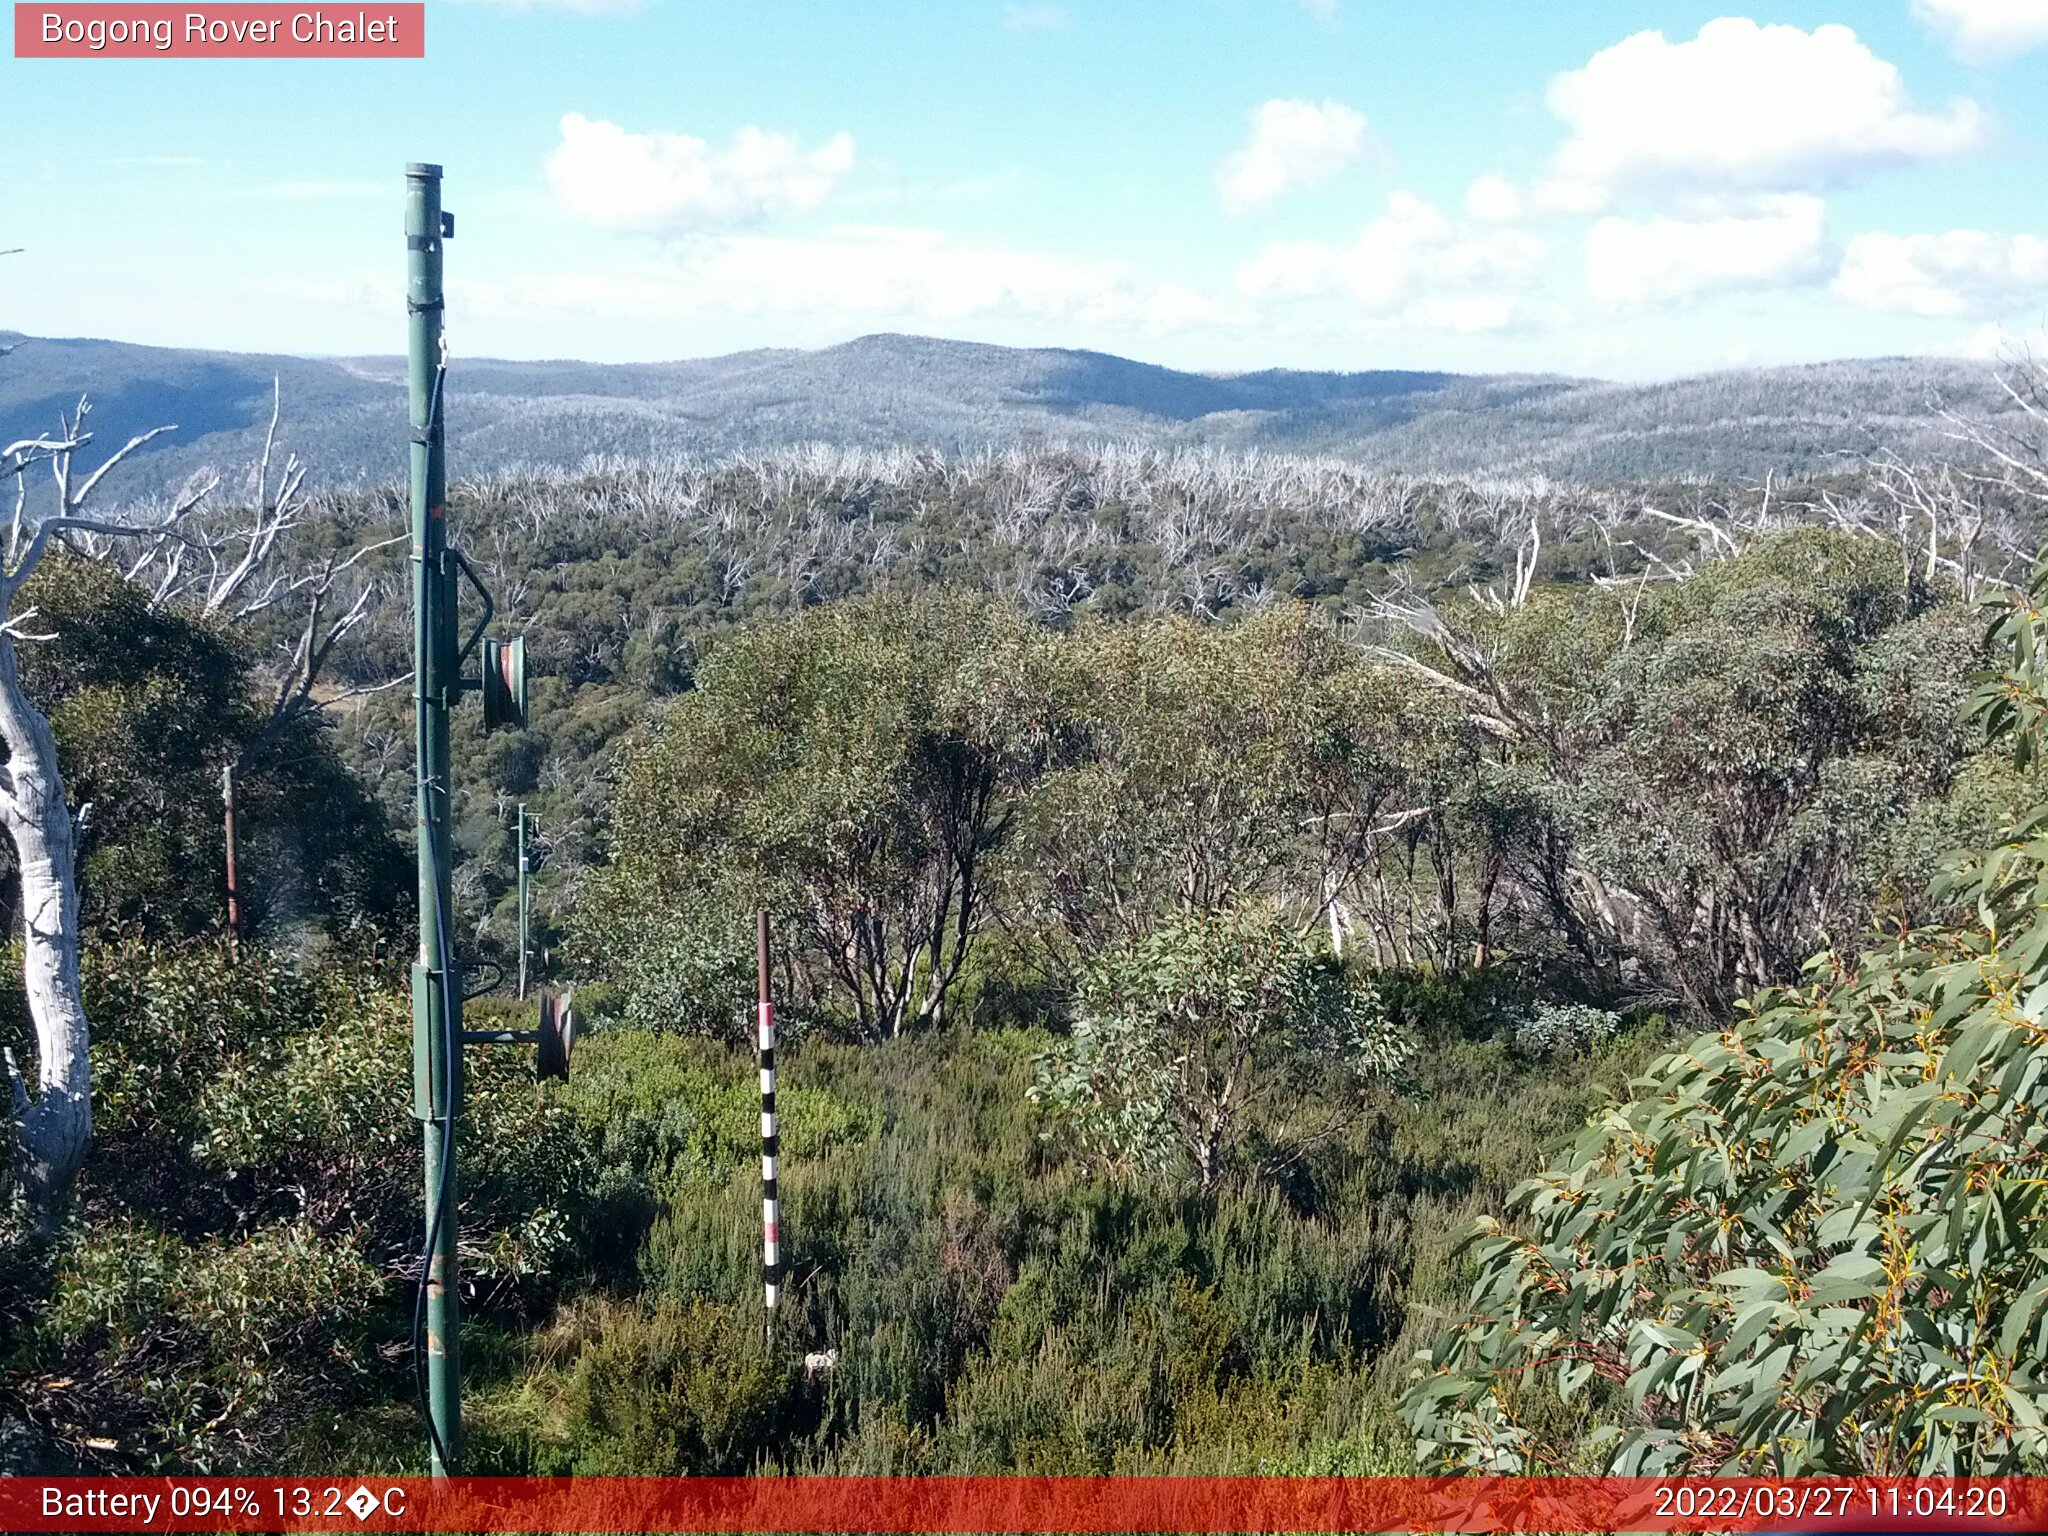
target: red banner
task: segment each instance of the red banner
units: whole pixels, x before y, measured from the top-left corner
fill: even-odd
[[[2015,1532],[2048,1530],[2048,1479],[1028,1478],[900,1478],[480,1479],[60,1478],[0,1477],[0,1528],[12,1532],[270,1531],[549,1532],[1087,1533],[1422,1532]]]
[[[14,53],[18,58],[423,58],[425,5],[419,1],[297,5],[251,0],[183,5],[156,3],[22,3],[14,5]]]

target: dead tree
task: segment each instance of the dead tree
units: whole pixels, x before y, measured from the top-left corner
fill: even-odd
[[[148,589],[154,606],[176,604],[226,624],[258,622],[292,606],[300,610],[285,644],[266,667],[270,707],[263,724],[242,740],[221,771],[231,940],[239,938],[242,912],[237,885],[236,813],[238,784],[245,769],[274,746],[297,723],[354,697],[402,685],[412,674],[324,694],[321,687],[338,645],[370,617],[383,588],[363,573],[377,552],[404,541],[404,533],[360,543],[346,553],[328,552],[298,569],[290,558],[295,535],[306,528],[312,511],[305,492],[306,466],[292,453],[277,460],[282,393],[273,379],[273,408],[260,454],[248,474],[245,497],[216,505],[210,481],[197,516],[145,538],[124,573]],[[97,546],[87,552],[109,558],[112,550]]]
[[[271,478],[279,412],[274,409],[262,456],[252,473],[255,495],[248,507],[216,507],[217,476],[196,480],[169,501],[122,520],[84,516],[89,501],[111,472],[172,427],[158,427],[133,438],[88,473],[77,457],[92,441],[85,399],[55,434],[19,440],[0,450],[0,486],[12,481],[15,501],[0,576],[0,740],[8,751],[0,772],[0,813],[21,871],[24,991],[37,1046],[35,1093],[10,1053],[7,1058],[18,1175],[42,1227],[47,1228],[78,1170],[92,1131],[90,1029],[80,990],[80,924],[75,862],[78,832],[89,806],[74,815],[68,805],[50,723],[20,685],[16,645],[50,638],[16,600],[55,541],[84,557],[105,561],[150,591],[153,603],[185,605],[224,622],[247,621],[289,602],[304,605],[295,643],[275,673],[271,712],[223,773],[231,826],[235,766],[298,720],[338,700],[319,696],[319,683],[338,642],[367,618],[378,589],[367,581],[344,603],[337,599],[341,579],[393,540],[376,540],[293,574],[281,559],[291,533],[305,522],[304,469],[292,458]],[[47,468],[55,491],[46,515],[31,517],[30,475]],[[403,678],[341,695],[396,686]]]
[[[21,886],[23,991],[36,1041],[37,1089],[32,1096],[11,1051],[6,1055],[19,1177],[42,1230],[47,1231],[82,1161],[92,1128],[90,1029],[81,992],[79,907],[75,865],[76,838],[89,806],[74,817],[67,803],[53,728],[21,686],[16,645],[51,638],[33,627],[34,608],[16,609],[17,599],[55,540],[96,539],[110,546],[136,539],[171,540],[207,490],[192,490],[144,523],[101,522],[83,515],[90,498],[111,471],[170,427],[157,428],[133,438],[82,479],[76,473],[76,454],[93,439],[85,427],[89,407],[84,400],[54,435],[18,440],[0,451],[0,480],[13,479],[15,493],[4,566],[0,571],[0,739],[8,753],[0,772],[0,819],[13,845]],[[28,518],[28,475],[37,466],[48,466],[55,482],[54,508],[38,520]]]

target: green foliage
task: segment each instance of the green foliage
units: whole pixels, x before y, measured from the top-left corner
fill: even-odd
[[[41,1330],[43,1347],[64,1356],[90,1358],[98,1380],[85,1385],[72,1378],[44,1385],[57,1404],[81,1414],[93,1440],[130,1445],[147,1466],[245,1462],[267,1450],[265,1430],[335,1392],[360,1382],[373,1365],[365,1345],[384,1280],[352,1241],[296,1220],[263,1226],[226,1240],[187,1241],[144,1225],[119,1220],[96,1226],[65,1255]]]
[[[1433,754],[1453,757],[1465,732],[1453,711],[1390,669],[1369,663],[1328,622],[1301,605],[1284,605],[1228,628],[1181,619],[1086,626],[1072,640],[1073,668],[1082,682],[1074,708],[1077,749],[1031,798],[1027,874],[1031,902],[1056,911],[1070,943],[1084,945],[1142,933],[1156,915],[1181,906],[1217,911],[1247,900],[1279,901],[1314,922],[1333,898],[1374,873],[1388,820],[1417,834],[1427,830],[1428,806],[1413,799]]]
[[[665,885],[654,871],[644,880],[638,871],[623,863],[608,870],[575,915],[576,954],[598,967],[617,990],[622,1021],[641,1030],[697,1035],[734,1045],[750,1039],[755,1029],[756,959],[754,927],[739,904]]]
[[[511,590],[536,680],[534,728],[489,739],[458,718],[456,751],[484,773],[457,786],[463,925],[502,955],[512,930],[511,801],[524,797],[542,819],[537,930],[558,955],[572,915],[585,927],[578,967],[647,964],[645,1018],[724,1030],[718,1010],[661,996],[668,981],[707,988],[717,971],[686,952],[696,920],[628,922],[699,898],[667,878],[620,890],[606,923],[636,938],[605,945],[584,881],[638,818],[617,791],[633,726],[697,684],[701,667],[738,631],[809,623],[844,598],[989,591],[1075,641],[1060,723],[1076,734],[990,872],[1038,886],[999,900],[1048,950],[1028,957],[1039,974],[1069,980],[1068,927],[1083,919],[1133,933],[1186,882],[1263,882],[1306,913],[1331,895],[1346,951],[1398,969],[1507,963],[1595,1001],[1713,1013],[1766,973],[1787,980],[1815,946],[1857,933],[1873,907],[1925,922],[1924,865],[1958,754],[1952,708],[1977,646],[1974,626],[1889,538],[1795,531],[1718,561],[1695,546],[1701,527],[1731,530],[1747,506],[1698,481],[1636,492],[1387,479],[1339,465],[1065,448],[983,456],[853,454],[605,465],[600,472],[477,479],[462,486],[450,513]],[[1405,645],[1377,599],[1427,599],[1491,661],[1461,694],[1404,669],[1364,666],[1352,642]],[[359,700],[340,737],[396,821],[408,816],[410,735],[402,692]],[[1542,528],[1541,567],[1527,604],[1494,613],[1451,596],[1504,575],[1531,522]],[[403,605],[386,605],[353,661],[366,683],[407,665]],[[1207,821],[1195,765],[1228,775],[1252,759],[1280,773],[1271,796],[1229,788]],[[336,540],[389,532],[395,502],[369,493],[335,503]],[[1767,522],[1797,522],[1819,489],[1778,484]],[[759,890],[714,901],[715,927],[744,925]],[[1694,662],[1702,674],[1697,705],[1658,714],[1661,687],[1687,688]],[[1474,723],[1502,701],[1519,709],[1512,743]],[[1328,894],[1316,882],[1348,861],[1352,889]],[[1850,505],[1866,487],[1847,473],[1828,487]],[[1170,850],[1229,854],[1184,870]],[[1646,507],[1691,512],[1701,523],[1680,528]],[[1697,582],[1657,579],[1691,563]],[[854,1013],[829,994],[815,1013]],[[1279,813],[1306,794],[1302,822]]]
[[[1618,1013],[1580,1003],[1537,1001],[1519,1008],[1513,1021],[1515,1046],[1521,1051],[1537,1056],[1568,1056],[1581,1054],[1613,1037],[1623,1023]]]
[[[696,686],[628,761],[612,827],[614,863],[593,882],[579,917],[585,957],[628,992],[628,1016],[646,1024],[741,1037],[747,912],[766,901],[801,944],[784,992],[798,1016],[840,1015],[873,1033],[943,1011],[985,926],[1019,940],[1012,974],[1070,987],[1087,950],[1140,935],[1164,911],[1264,901],[1331,928],[1334,945],[1385,969],[1507,964],[1537,990],[1710,1015],[1747,987],[1795,976],[1802,956],[1885,915],[1925,922],[1931,852],[1946,835],[1984,824],[1997,789],[1953,718],[1981,642],[1960,608],[1900,578],[1894,553],[1870,538],[1795,529],[1671,585],[1538,588],[1525,602],[1438,619],[1436,673],[1369,651],[1306,604],[1274,604],[1226,624],[1160,616],[1036,631],[983,599],[875,596],[754,627],[714,645]]]
[[[663,1300],[643,1309],[607,1307],[557,1324],[555,1347],[562,1348],[562,1335],[586,1330],[555,1411],[576,1428],[568,1454],[542,1449],[538,1469],[543,1475],[612,1476],[738,1475],[751,1471],[764,1449],[790,1433],[803,1406],[795,1360],[768,1346],[757,1312],[696,1300],[680,1303]]]
[[[778,1337],[785,1358],[836,1347],[837,1369],[803,1388],[805,1410],[749,1452],[773,1470],[858,1473],[1262,1471],[1345,1463],[1388,1471],[1397,1434],[1382,1369],[1460,1281],[1448,1244],[1460,1216],[1498,1203],[1547,1139],[1576,1119],[1641,1055],[1634,1045],[1557,1067],[1524,1061],[1503,1047],[1432,1038],[1416,1058],[1417,1095],[1381,1100],[1279,1180],[1228,1178],[1208,1197],[1175,1182],[1091,1178],[1070,1138],[1049,1139],[1024,1093],[1052,1039],[1039,1031],[949,1030],[869,1048],[811,1040],[785,1062],[784,1242],[790,1277]],[[642,1304],[711,1302],[757,1318],[759,1214],[752,1168],[739,1147],[727,1171],[679,1163],[642,1254]],[[602,1454],[600,1420],[563,1406],[588,1327],[567,1318],[567,1342],[537,1339],[535,1368],[501,1400],[525,1405],[550,1467]],[[751,1084],[748,1055],[650,1035],[634,1040],[630,1078],[653,1077],[664,1057],[736,1087]],[[861,1107],[871,1129],[856,1139],[818,1138],[814,1118],[835,1104]],[[656,1089],[639,1115],[670,1098]]]
[[[2048,980],[2048,809],[2041,805],[1955,869],[1949,888],[1966,914],[1952,925],[1912,930],[1853,959],[1820,955],[1802,986],[1761,991],[1729,1026],[1656,1063],[1631,1097],[1591,1123],[1558,1164],[1516,1192],[1526,1233],[1484,1219],[1467,1238],[1477,1267],[1471,1318],[1437,1348],[1404,1405],[1426,1459],[1504,1469],[1585,1462],[1646,1475],[1737,1468],[1774,1472],[2017,1473],[2047,1467],[2048,1264],[2040,1167],[2048,1152],[2048,1036],[2037,1021]],[[2044,723],[2044,575],[2033,599],[2011,603],[1992,630],[2007,663],[1973,695],[1970,711],[2024,763],[2038,754]],[[1596,1436],[1559,1443],[1519,1419],[1515,1404],[1552,1368],[1558,1394],[1568,1398],[1597,1378],[1614,1384],[1629,1412]]]
[[[758,1078],[744,1066],[748,1059],[703,1042],[675,1041],[632,1029],[612,1029],[599,1034],[579,1048],[565,1101],[585,1126],[599,1157],[660,1189],[692,1176],[726,1179],[738,1169],[755,1166],[760,1149]],[[778,1108],[783,1151],[798,1158],[819,1155],[836,1146],[857,1144],[880,1132],[880,1114],[872,1105],[846,1100],[826,1086],[796,1080],[778,1087]]]
[[[385,1354],[404,1337],[419,1239],[418,1128],[410,1113],[410,1004],[390,980],[353,963],[294,964],[251,944],[234,961],[217,945],[166,946],[132,940],[87,949],[83,982],[95,1027],[96,1139],[81,1178],[76,1225],[50,1250],[0,1251],[0,1311],[25,1321],[0,1348],[0,1385],[39,1422],[66,1426],[74,1450],[105,1466],[193,1469],[261,1466],[308,1416],[373,1397],[404,1382]],[[466,1163],[462,1194],[466,1266],[478,1316],[529,1312],[587,1273],[620,1215],[597,1175],[597,1152],[574,1111],[553,1095],[537,1097],[527,1061],[499,1051],[468,1063],[465,1128],[489,1154]]]
[[[760,1340],[757,1088],[750,1051],[615,1026],[585,1042],[574,1079],[538,1107],[522,1061],[500,1052],[473,1055],[464,1220],[468,1271],[485,1281],[468,1309],[474,1468],[510,1472],[605,1470],[1001,1471],[1382,1469],[1392,1427],[1381,1363],[1457,1281],[1445,1237],[1461,1217],[1492,1204],[1630,1057],[1599,1053],[1556,1069],[1492,1046],[1433,1036],[1414,1062],[1421,1093],[1380,1102],[1277,1181],[1225,1181],[1209,1198],[1085,1177],[1075,1147],[1046,1139],[1026,1091],[1053,1038],[1039,1031],[942,1030],[878,1048],[811,1039],[783,1062],[784,1223],[791,1282],[775,1349]],[[391,1278],[419,1238],[403,996],[370,974],[136,946],[112,956],[94,981],[112,1072],[101,1141],[81,1189],[83,1226],[40,1283],[0,1264],[0,1314],[11,1324],[0,1387],[97,1465],[228,1471],[274,1465],[415,1470],[420,1449],[402,1343],[411,1292]],[[518,1253],[553,1219],[567,1230],[544,1275],[519,1274]],[[831,1377],[791,1384],[801,1353],[838,1348]],[[566,1288],[637,1280],[641,1296],[611,1302]],[[327,1267],[293,1259],[299,1242],[317,1245]],[[238,1398],[231,1384],[247,1367],[261,1378]]]
[[[1700,1018],[1724,1013],[1739,993],[1792,975],[1816,947],[1853,941],[1881,903],[1919,922],[1932,916],[1921,882],[1900,876],[1915,812],[1943,800],[1971,748],[1955,725],[1968,675],[1982,654],[1978,628],[1962,608],[1901,579],[1896,553],[1874,539],[1808,528],[1773,535],[1681,582],[1630,588],[1553,587],[1504,612],[1473,611],[1455,620],[1460,632],[1434,642],[1444,664],[1482,690],[1497,726],[1499,771],[1460,837],[1495,849],[1513,893],[1531,901],[1570,948],[1575,967],[1622,991],[1682,1001]]]
[[[97,930],[134,929],[156,937],[183,937],[219,930],[225,915],[225,854],[221,768],[244,758],[238,793],[242,893],[249,930],[279,930],[310,919],[334,932],[387,922],[406,887],[406,863],[376,804],[341,763],[317,723],[308,719],[267,740],[244,638],[178,608],[154,606],[145,591],[102,563],[57,555],[41,563],[20,599],[51,638],[19,648],[23,686],[51,722],[72,806],[90,806],[80,849],[79,872],[83,920]]]
[[[231,637],[211,625],[150,606],[146,592],[98,561],[57,557],[42,564],[20,598],[52,639],[20,648],[24,689],[51,721],[72,805],[92,805],[79,867],[86,919],[100,926],[147,919],[160,933],[199,932],[216,925],[225,906],[218,767],[256,720],[246,689],[246,664]]]
[[[1269,910],[1246,908],[1220,913],[1189,911],[1166,917],[1143,939],[1094,954],[1086,962],[1072,1037],[1041,1060],[1033,1097],[1055,1111],[1055,1134],[1071,1138],[1086,1162],[1117,1172],[1190,1171],[1202,1190],[1212,1190],[1253,1143],[1252,1165],[1268,1173],[1288,1167],[1339,1132],[1362,1110],[1367,1083],[1395,1075],[1412,1055],[1413,1043],[1390,1023],[1374,992],[1307,944],[1296,926]]]
[[[841,1016],[873,1038],[940,1021],[973,939],[987,918],[989,867],[1004,843],[1018,788],[1034,774],[1049,748],[1051,644],[1007,604],[943,593],[907,601],[859,599],[813,609],[786,623],[747,631],[724,641],[700,670],[696,690],[677,703],[628,762],[621,788],[612,867],[595,883],[578,923],[583,943],[627,994],[627,1016],[649,1020],[670,1009],[661,988],[679,980],[681,1020],[732,1033],[716,1004],[692,1013],[688,1003],[737,976],[736,914],[772,907],[802,1008]]]

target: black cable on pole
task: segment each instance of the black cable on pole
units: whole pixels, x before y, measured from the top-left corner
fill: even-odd
[[[446,852],[435,838],[433,816],[422,815],[422,835],[428,837],[437,874],[433,883],[442,992],[443,1064],[441,1091],[442,1146],[440,1181],[420,1263],[410,1339],[414,1355],[416,1402],[436,1460],[452,1476],[459,1470],[441,1438],[430,1407],[425,1331],[425,1305],[431,1270],[452,1193],[454,1154],[454,1109],[453,1086],[459,1064],[460,1042],[450,998],[455,976],[448,914],[439,875]],[[429,432],[440,427],[443,385],[447,373],[444,337],[442,360],[437,368],[427,416]],[[425,711],[416,707],[416,765],[425,763]]]
[[[454,1139],[453,1082],[460,1044],[448,998],[453,969],[452,951],[448,937],[447,914],[437,878],[435,885],[436,912],[439,920],[444,1054],[441,1090],[442,1150],[439,1187],[421,1258],[413,1315],[411,1343],[414,1355],[417,1406],[438,1462],[453,1476],[459,1471],[440,1435],[429,1404],[427,1357],[425,1347],[425,1303],[432,1264],[452,1193]],[[426,836],[433,837],[431,818],[426,824]],[[437,865],[440,850],[435,846]]]

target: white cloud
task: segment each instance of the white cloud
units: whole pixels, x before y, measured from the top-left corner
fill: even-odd
[[[970,320],[1026,320],[1163,335],[1197,325],[1232,323],[1239,310],[1187,285],[1144,281],[1119,262],[966,241],[935,230],[888,226],[843,226],[815,236],[713,234],[689,236],[658,258],[622,269],[536,276],[496,285],[471,283],[471,303],[498,315],[599,310],[625,305],[652,320],[703,315],[784,318],[833,327],[947,328]]]
[[[1823,25],[1811,31],[1731,17],[1708,22],[1692,41],[1673,42],[1657,31],[1643,31],[1597,54],[1583,68],[1554,78],[1546,95],[1550,108],[1573,132],[1555,157],[1553,201],[1592,204],[1617,191],[1730,190],[1760,192],[1810,190],[1880,167],[1955,154],[1979,142],[1985,117],[1975,102],[1960,99],[1938,113],[1915,109],[1896,66],[1876,56],[1844,25]]]
[[[1247,143],[1224,159],[1218,170],[1218,189],[1225,209],[1234,214],[1246,213],[1288,192],[1322,184],[1367,153],[1371,143],[1365,116],[1350,107],[1329,100],[1319,105],[1303,101],[1278,99],[1265,102],[1252,113]]]
[[[1824,201],[1808,195],[1788,194],[1764,198],[1755,212],[1703,219],[1600,219],[1587,234],[1585,275],[1593,298],[1606,304],[1637,305],[1672,301],[1715,290],[1785,286],[1819,279],[1825,272],[1828,250]]]
[[[1990,62],[2008,58],[2048,43],[2048,0],[1913,0],[1914,14],[1941,33],[1958,56],[1971,61]]]
[[[1514,296],[1501,290],[1524,284],[1548,253],[1548,243],[1527,232],[1503,229],[1479,234],[1458,226],[1442,210],[1407,192],[1390,195],[1385,213],[1364,227],[1351,245],[1339,246],[1318,242],[1271,242],[1238,271],[1238,288],[1249,299],[1268,302],[1341,297],[1368,316],[1399,321],[1426,329],[1501,329],[1519,319],[1523,309]]]
[[[1069,13],[1060,5],[1040,3],[1014,3],[1005,6],[1002,18],[1004,29],[1019,34],[1047,32],[1063,29],[1070,23]]]
[[[1497,174],[1485,174],[1476,179],[1468,186],[1464,199],[1465,211],[1473,218],[1490,223],[1512,223],[1518,221],[1526,210],[1527,200],[1519,189],[1505,177]]]
[[[1947,348],[1955,355],[1975,360],[2004,364],[2048,357],[2048,326],[2016,327],[1991,321]]]
[[[1415,330],[1474,335],[1491,334],[1515,328],[1528,320],[1530,311],[1523,299],[1510,293],[1476,293],[1427,295],[1415,301],[1402,316],[1403,323]]]
[[[855,164],[855,143],[842,131],[815,149],[804,150],[794,137],[750,126],[741,128],[722,148],[690,135],[630,132],[615,124],[570,113],[560,121],[561,141],[547,162],[547,176],[557,195],[590,223],[613,230],[672,231],[746,225],[774,215],[813,210],[825,203]]]
[[[1867,232],[1850,239],[1834,287],[1836,295],[1867,309],[1931,316],[2001,315],[2029,305],[2048,303],[2048,239],[2030,235],[1998,235],[1969,229],[1935,234],[1897,235]]]

